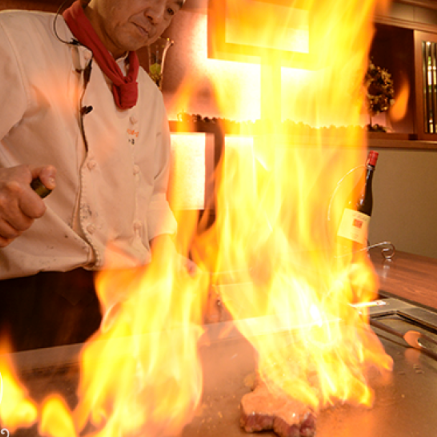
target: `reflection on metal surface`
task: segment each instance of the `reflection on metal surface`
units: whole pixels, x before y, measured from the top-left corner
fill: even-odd
[[[400,339],[383,332],[380,338],[387,352],[394,360],[394,370],[388,379],[376,381],[372,385],[375,390],[375,402],[372,408],[359,407],[337,404],[318,413],[317,437],[376,437],[383,436],[410,437],[414,436],[433,437],[437,426],[437,417],[434,410],[437,400],[437,362],[423,353],[409,347]],[[234,336],[230,339],[215,342],[201,349],[206,378],[203,401],[198,413],[192,423],[185,428],[182,437],[232,437],[255,436],[258,434],[247,434],[239,427],[239,403],[243,394],[249,391],[244,379],[254,371],[256,357],[247,340]],[[377,304],[368,306],[371,316],[380,319],[388,318],[394,329],[405,332],[413,328],[419,330],[415,322],[411,324],[408,318],[425,319],[425,325],[437,320],[437,314],[396,299],[379,299]],[[265,437],[276,436],[268,432],[257,435]]]
[[[411,355],[409,349],[399,342],[393,341],[382,336],[381,340],[386,350],[394,358],[394,371],[387,380],[375,380],[373,387],[375,391],[375,402],[372,408],[359,407],[337,404],[318,413],[317,437],[376,437],[383,436],[410,437],[414,436],[433,437],[437,426],[437,417],[434,413],[434,406],[437,401],[437,362],[423,354]],[[235,337],[231,339],[216,342],[201,349],[206,378],[203,401],[193,422],[185,428],[182,437],[234,437],[253,436],[274,437],[274,433],[250,434],[246,433],[239,427],[239,405],[241,397],[250,390],[245,383],[246,378],[254,371],[256,356],[246,339]]]
[[[431,357],[437,360],[437,354],[435,350],[435,346],[437,345],[437,342],[427,335],[428,334],[421,333],[416,330],[409,330],[406,332],[402,332],[395,329],[386,324],[370,318],[370,325],[373,327],[386,332],[395,336],[403,339],[409,346],[422,351],[426,353]]]
[[[423,308],[413,304],[394,298],[384,299],[385,305],[373,306],[370,309],[370,316],[376,318],[376,317],[380,318],[384,316],[394,315],[398,315],[413,322],[437,333],[437,313],[429,309]]]

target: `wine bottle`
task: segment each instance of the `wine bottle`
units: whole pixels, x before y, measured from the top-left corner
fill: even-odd
[[[378,157],[378,152],[374,151],[370,151],[366,163],[366,171],[364,189],[354,204],[350,204],[345,209],[337,232],[338,237],[343,238],[352,242],[352,247],[357,250],[363,247],[367,246],[367,238],[370,219],[372,213],[373,205],[372,182],[375,168]]]

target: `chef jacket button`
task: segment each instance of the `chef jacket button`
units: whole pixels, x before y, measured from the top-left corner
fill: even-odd
[[[140,167],[138,165],[134,165],[133,168],[133,174],[136,175],[140,172]]]
[[[89,224],[86,229],[87,229],[87,230],[89,234],[93,234],[94,233],[96,229],[94,225],[93,224]]]
[[[89,170],[93,170],[96,166],[97,165],[96,161],[92,160],[90,160],[89,162],[88,160],[87,166]]]
[[[138,119],[133,115],[131,116],[130,117],[130,123],[132,124],[136,124],[138,121]]]
[[[141,221],[137,220],[136,220],[133,225],[135,231],[137,232],[141,230],[142,229],[142,225]]]

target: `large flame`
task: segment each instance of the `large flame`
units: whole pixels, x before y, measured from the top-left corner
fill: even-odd
[[[387,6],[388,2],[323,0],[289,3],[308,11],[311,42],[307,62],[314,70],[307,73],[315,80],[304,87],[289,82],[285,93],[281,78],[281,66],[289,63],[282,51],[260,51],[262,67],[261,89],[268,95],[261,98],[263,119],[256,124],[242,124],[241,135],[253,137],[253,147],[248,154],[226,153],[224,177],[220,181],[216,227],[201,236],[197,244],[200,262],[205,255],[204,248],[218,241],[219,251],[215,254],[213,269],[217,272],[235,272],[234,282],[241,285],[221,287],[222,298],[235,319],[260,318],[266,315],[274,315],[286,329],[282,334],[258,335],[253,323],[238,325],[259,353],[259,373],[272,389],[283,391],[317,409],[340,400],[371,405],[373,395],[366,378],[370,368],[391,369],[391,361],[368,327],[366,313],[356,311],[353,304],[368,301],[376,296],[377,281],[365,251],[360,251],[350,242],[337,239],[337,231],[342,212],[351,194],[357,196],[357,176],[349,170],[362,167],[366,157],[366,132],[359,127],[364,97],[362,82],[367,66],[370,45],[373,35],[372,18],[376,6]],[[280,101],[283,107],[290,106],[306,120],[312,120],[312,126],[282,122]],[[251,23],[258,33],[288,29],[288,24],[266,23],[267,15],[262,15],[259,22]],[[217,83],[218,100],[224,102],[227,91]]]
[[[191,276],[180,263],[179,256],[164,245],[155,249],[156,260],[146,270],[103,272],[97,282],[97,288],[103,311],[105,315],[100,330],[86,347],[82,355],[81,383],[79,389],[80,402],[76,412],[80,430],[90,424],[99,429],[98,436],[132,435],[163,436],[177,434],[189,420],[200,399],[202,383],[202,376],[197,354],[197,343],[201,333],[203,291],[205,275]]]
[[[201,273],[194,276],[186,269],[181,257],[167,242],[155,246],[156,259],[148,267],[121,271],[108,270],[101,273],[96,284],[104,316],[100,329],[85,345],[81,353],[80,364],[80,382],[78,390],[78,403],[72,411],[59,395],[51,394],[38,406],[30,400],[24,387],[15,375],[8,354],[3,354],[4,359],[0,363],[5,401],[0,407],[0,418],[2,424],[9,432],[21,427],[27,427],[37,422],[40,435],[50,437],[74,437],[82,435],[105,437],[145,435],[149,437],[176,436],[190,420],[200,400],[202,385],[202,375],[197,350],[198,341],[203,332],[202,325],[203,310],[209,276]]]
[[[39,409],[31,402],[6,362],[0,363],[7,403],[1,403],[0,416],[3,425],[13,429],[39,422],[40,434],[52,437],[90,435],[102,437],[146,435],[150,437],[177,435],[191,418],[201,396],[202,378],[197,352],[210,277],[217,279],[215,285],[242,333],[251,341],[259,356],[259,373],[272,391],[279,391],[302,401],[315,409],[340,401],[371,405],[373,395],[367,380],[369,368],[391,369],[391,361],[368,326],[366,311],[353,305],[371,300],[376,294],[377,282],[367,255],[349,243],[338,244],[337,230],[343,209],[357,182],[355,177],[345,177],[350,170],[361,166],[366,156],[366,133],[358,127],[365,97],[361,85],[367,67],[368,53],[373,33],[372,18],[376,6],[388,6],[388,0],[336,0],[260,1],[255,12],[249,15],[252,21],[239,28],[245,45],[265,30],[266,34],[261,37],[261,121],[242,125],[238,135],[228,139],[217,196],[217,216],[213,226],[196,236],[196,218],[192,213],[180,218],[179,251],[187,256],[191,241],[194,259],[205,271],[192,276],[182,267],[179,255],[168,245],[157,246],[154,261],[147,268],[125,271],[104,271],[98,278],[97,287],[104,318],[100,329],[85,346],[81,356],[81,374],[78,405],[72,410],[56,395],[48,396]],[[276,20],[288,6],[304,11],[300,18],[308,17],[309,38],[299,56],[307,50],[309,70],[291,70],[289,55],[285,67],[283,42],[294,22],[292,14],[284,14],[285,23],[278,27]],[[232,19],[239,15],[239,6],[252,7],[249,0],[226,0],[233,8]],[[284,122],[282,114],[297,114],[299,120],[311,120],[311,126]],[[217,104],[224,105],[229,91],[216,82]],[[256,320],[264,321],[267,315],[281,331],[257,327]],[[266,15],[260,12],[263,4],[272,6]],[[307,27],[299,22],[299,39]],[[227,277],[227,287],[221,287],[221,277]],[[271,50],[280,41],[280,50]]]

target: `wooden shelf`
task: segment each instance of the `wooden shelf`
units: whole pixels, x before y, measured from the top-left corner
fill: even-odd
[[[437,150],[437,137],[435,141],[430,141],[418,140],[414,134],[381,133],[372,132],[368,134],[368,146],[371,148],[395,148],[400,149],[423,150]]]

